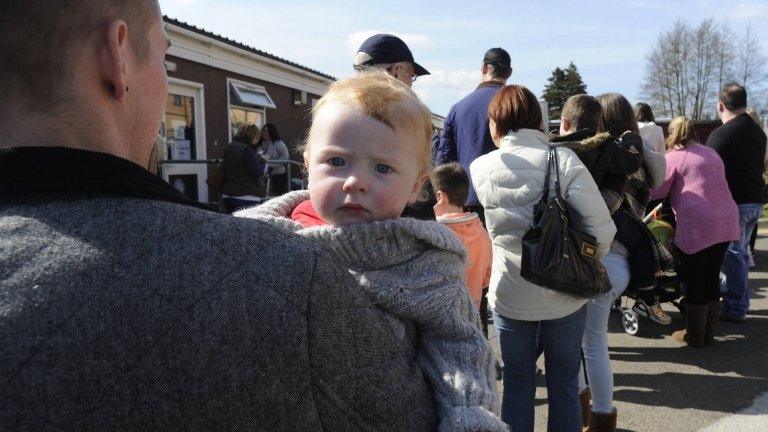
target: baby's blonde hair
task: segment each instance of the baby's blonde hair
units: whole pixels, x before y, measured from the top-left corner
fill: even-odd
[[[428,175],[431,171],[431,138],[432,132],[431,113],[412,90],[386,72],[378,70],[371,70],[338,81],[332,84],[327,92],[318,102],[312,111],[312,125],[310,129],[305,150],[310,150],[315,122],[318,114],[326,105],[337,102],[341,103],[352,104],[360,109],[365,115],[380,121],[393,129],[407,128],[413,131],[418,144],[415,150],[421,171],[420,175]]]

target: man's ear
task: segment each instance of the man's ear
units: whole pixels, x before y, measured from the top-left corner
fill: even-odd
[[[571,129],[571,125],[570,121],[566,118],[561,116],[561,124],[563,125],[563,129],[566,131],[570,131]]]
[[[106,30],[105,39],[100,50],[101,76],[109,90],[118,101],[123,101],[128,91],[128,66],[126,61],[128,52],[128,27],[124,20],[115,20],[110,22]]]
[[[488,65],[484,63],[483,63],[481,68],[481,72],[484,77],[488,72]]]

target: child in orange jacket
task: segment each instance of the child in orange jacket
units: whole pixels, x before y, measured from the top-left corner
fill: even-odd
[[[437,203],[434,208],[437,221],[445,225],[453,231],[464,245],[468,253],[465,269],[469,294],[476,308],[479,309],[482,297],[483,289],[489,285],[492,257],[492,247],[490,238],[479,217],[476,213],[464,212],[463,205],[467,199],[469,180],[465,171],[458,163],[454,162],[436,167],[431,175],[432,184],[437,199]]]

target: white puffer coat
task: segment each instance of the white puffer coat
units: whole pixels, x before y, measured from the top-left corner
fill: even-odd
[[[519,320],[533,321],[559,319],[577,311],[586,301],[543,288],[525,281],[520,275],[521,251],[521,238],[530,225],[534,206],[541,198],[548,156],[548,137],[540,131],[529,129],[521,129],[516,132],[511,131],[502,139],[499,149],[476,159],[470,167],[472,181],[480,202],[485,209],[486,224],[493,243],[493,263],[489,294],[489,303],[494,310],[503,317]],[[581,214],[587,232],[595,236],[598,243],[598,253],[601,258],[607,253],[616,231],[608,210],[594,180],[586,168],[570,149],[558,148],[561,189],[571,207]],[[550,198],[554,193],[554,181],[550,181]]]

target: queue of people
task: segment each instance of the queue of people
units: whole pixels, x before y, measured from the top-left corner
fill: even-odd
[[[766,136],[746,113],[746,89],[731,83],[720,92],[717,110],[724,124],[701,146],[688,119],[674,119],[663,147],[649,107],[635,110],[620,93],[572,96],[563,107],[559,134],[548,134],[537,97],[523,85],[505,85],[512,72],[510,55],[494,47],[483,56],[479,88],[452,108],[441,137],[435,141],[429,111],[410,88],[417,77],[428,74],[400,38],[376,34],[362,44],[353,64],[360,74],[333,83],[314,108],[304,154],[309,190],[289,192],[287,175],[268,161],[287,159],[287,149],[274,125],[243,125],[225,151],[221,186],[229,216],[194,202],[151,173],[159,157],[152,151],[169,87],[162,61],[169,46],[156,0],[92,2],[73,0],[53,10],[33,0],[8,0],[0,17],[0,58],[15,58],[0,73],[0,237],[3,247],[0,297],[7,299],[0,323],[0,408],[0,426],[8,430],[245,429],[259,430],[533,431],[536,360],[544,352],[549,403],[548,431],[616,431],[617,420],[607,334],[610,305],[630,285],[638,290],[638,311],[661,323],[668,323],[656,296],[655,277],[670,264],[641,221],[650,198],[667,198],[678,221],[676,236],[687,292],[686,326],[673,337],[696,349],[716,343],[717,320],[744,321],[749,307],[747,243],[761,211]],[[532,284],[524,275],[524,239],[545,197],[558,195],[589,241],[580,254],[608,277],[610,289],[588,299]],[[492,351],[485,335],[485,291],[501,348],[502,400],[497,395]],[[42,83],[59,82],[44,105],[27,103]],[[287,192],[262,204],[268,177],[276,191]],[[726,282],[718,283],[721,262]]]

